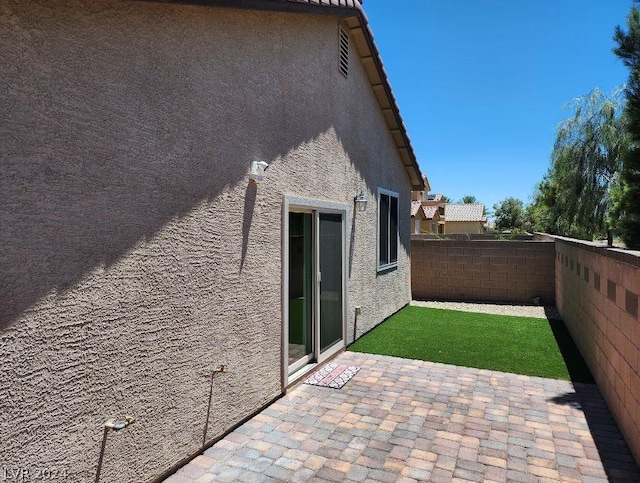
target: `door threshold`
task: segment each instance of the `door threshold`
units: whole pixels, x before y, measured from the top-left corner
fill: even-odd
[[[312,371],[318,367],[318,362],[312,362],[295,371],[293,374],[289,375],[287,382],[287,387],[291,386],[297,382],[307,374]]]
[[[302,378],[306,375],[318,369],[331,361],[346,350],[345,346],[343,345],[334,351],[325,359],[320,362],[315,361],[308,364],[296,371],[288,377],[287,382],[285,389],[289,388],[296,384],[301,382]]]

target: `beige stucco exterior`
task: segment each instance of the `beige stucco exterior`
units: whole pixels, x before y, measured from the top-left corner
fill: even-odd
[[[376,271],[376,194],[379,186],[400,193],[400,211],[409,212],[410,183],[362,65],[354,60],[348,79],[338,72],[337,32],[341,19],[333,16],[236,10],[145,2],[0,1],[0,189],[3,199],[0,205],[0,365],[0,453],[5,467],[64,468],[71,481],[91,481],[95,474],[105,420],[131,414],[137,419],[129,429],[108,435],[101,481],[147,481],[155,478],[282,393],[282,253],[283,201],[286,195],[350,205],[347,224],[348,307],[362,306],[357,335],[370,329],[410,301],[409,216],[400,216],[399,267],[383,274]],[[252,159],[271,163],[264,180],[255,186],[247,177]],[[366,212],[353,214],[353,196],[362,188],[370,201]],[[354,315],[349,311],[346,342],[352,342]],[[225,363],[229,372],[211,378],[212,370]]]
[[[478,234],[483,233],[484,222],[461,222],[445,221],[445,226],[444,230],[445,234]]]

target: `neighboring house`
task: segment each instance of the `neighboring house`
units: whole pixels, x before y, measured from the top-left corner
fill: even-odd
[[[411,214],[412,226],[412,234],[440,234],[444,233],[444,229],[445,219],[444,214],[445,202],[442,194],[429,194],[430,186],[427,176],[423,175],[423,180],[425,188],[419,191],[415,190],[411,192],[412,200]]]
[[[411,197],[412,201],[418,201],[423,202],[427,201],[429,195],[430,185],[427,176],[423,174],[422,179],[425,188],[419,191],[415,190],[411,192]]]
[[[412,200],[411,205],[412,232],[412,234],[420,234],[422,229],[426,226],[426,216],[422,209],[422,204],[420,201]]]
[[[444,234],[476,234],[485,233],[486,217],[484,213],[484,205],[480,203],[447,203],[444,208],[445,218]]]
[[[425,213],[421,210],[422,204],[426,197],[430,188],[427,176],[423,174],[423,178],[424,189],[419,191],[415,190],[411,192],[411,210],[412,234],[420,234],[422,230],[427,227],[426,221],[427,221]]]
[[[101,481],[149,481],[191,457],[239,423],[277,398],[314,363],[325,360],[411,301],[409,217],[412,190],[424,190],[423,181],[360,3],[353,0],[162,1],[28,2],[0,0],[0,83],[0,146],[2,203],[0,207],[0,364],[1,461],[4,468],[44,468],[67,472],[70,481],[93,481],[105,435]],[[137,420],[127,429],[103,434],[104,421],[130,414]],[[368,199],[365,211],[356,211],[355,195]],[[270,165],[264,174],[255,162],[252,181],[249,172],[255,160]],[[228,372],[215,373],[222,363]]]
[[[412,234],[436,234],[441,233],[441,229],[442,225],[440,219],[439,211],[437,206],[430,206],[424,205],[419,201],[412,201],[411,213],[412,223]]]
[[[443,195],[435,193],[433,194],[427,194],[426,199],[423,203],[423,205],[428,206],[435,206],[438,208],[438,212],[440,216],[441,221],[444,222],[445,214],[444,212],[445,208],[446,202]]]
[[[422,205],[422,211],[424,212],[426,221],[426,228],[421,232],[431,234],[442,234],[444,231],[444,217],[441,217],[439,213],[439,208],[436,206],[430,206]]]

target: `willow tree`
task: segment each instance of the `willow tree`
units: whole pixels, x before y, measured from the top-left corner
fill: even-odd
[[[616,28],[614,39],[618,44],[614,52],[631,71],[626,89],[627,104],[625,113],[628,120],[628,128],[631,141],[631,148],[627,150],[623,160],[623,167],[621,177],[620,198],[618,208],[620,218],[619,223],[619,232],[622,239],[629,248],[640,249],[640,11],[633,5],[627,19],[628,32],[623,31],[621,27]]]
[[[572,116],[559,124],[548,173],[539,185],[534,204],[542,207],[547,211],[539,215],[545,226],[539,228],[558,234],[585,239],[592,239],[607,233],[612,205],[611,193],[617,181],[621,167],[621,156],[628,144],[623,113],[624,101],[621,89],[616,90],[609,98],[596,88],[587,95],[574,99],[568,106],[574,111]]]

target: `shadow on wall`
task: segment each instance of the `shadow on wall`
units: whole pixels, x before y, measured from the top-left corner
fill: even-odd
[[[241,260],[240,265],[240,272],[242,272],[246,258],[249,242],[249,235],[254,212],[257,194],[257,187],[256,183],[250,182],[247,187],[245,193],[245,199],[243,219],[242,238]]]
[[[179,16],[171,15],[180,7],[165,5],[165,15],[147,18],[144,12],[161,8],[154,4],[136,4],[120,19],[110,19],[111,24],[86,21],[79,9],[47,10],[47,16],[13,12],[6,34],[8,49],[0,60],[0,83],[11,88],[2,93],[3,116],[0,134],[0,192],[4,193],[0,210],[0,266],[0,329],[5,328],[45,295],[70,289],[94,268],[111,266],[136,245],[152,237],[171,221],[185,216],[200,203],[216,199],[222,192],[247,180],[250,160],[258,159],[272,162],[333,128],[350,160],[367,160],[380,146],[362,141],[367,135],[345,112],[363,107],[329,83],[317,84],[317,65],[308,62],[308,54],[282,42],[250,42],[242,29],[218,34],[201,18],[215,9],[196,9]],[[245,194],[245,212],[237,217],[243,222],[242,261],[246,257],[256,193],[249,185]],[[378,187],[368,163],[362,162],[358,167],[371,193]],[[237,45],[252,44],[251,61],[237,63]],[[23,33],[36,27],[43,37],[52,34],[51,42],[36,42]],[[274,36],[274,26],[260,25],[253,32],[259,39]],[[302,32],[310,43],[325,30]],[[175,42],[188,26],[191,42]],[[284,68],[295,63],[300,75],[289,76]],[[408,240],[403,240],[403,248],[408,252]],[[66,23],[74,28],[59,29]]]

